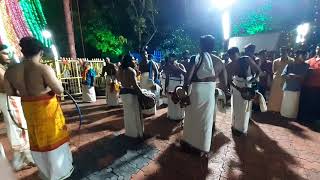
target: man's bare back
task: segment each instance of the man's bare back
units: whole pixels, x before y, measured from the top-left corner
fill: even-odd
[[[120,69],[118,73],[118,78],[120,81],[122,85],[122,87],[127,88],[136,88],[137,84],[136,79],[136,73],[134,69],[129,67],[130,68],[124,69]]]
[[[52,68],[47,65],[35,62],[31,60],[25,60],[23,63],[17,64],[11,67],[6,71],[5,78],[5,84],[8,95],[29,96],[40,96],[46,94],[51,91],[57,94],[61,94],[63,92],[63,88],[61,83],[56,77],[55,73]]]

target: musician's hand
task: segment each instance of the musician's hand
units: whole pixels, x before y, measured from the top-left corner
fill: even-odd
[[[156,85],[153,85],[151,88],[151,90],[157,90]]]

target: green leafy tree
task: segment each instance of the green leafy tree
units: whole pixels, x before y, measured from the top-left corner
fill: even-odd
[[[128,14],[133,24],[133,29],[136,34],[138,38],[138,46],[141,51],[142,47],[147,46],[153,38],[157,32],[155,17],[157,13],[154,0],[128,0],[129,2],[129,6],[127,9]]]
[[[161,48],[166,54],[174,52],[174,53],[178,54],[182,54],[185,50],[189,50],[192,53],[196,53],[198,50],[198,43],[191,38],[189,34],[182,29],[178,29],[173,32],[165,39],[164,40],[161,45]]]
[[[91,28],[92,31],[88,33],[85,39],[86,42],[100,51],[103,55],[107,55],[113,57],[117,57],[125,52],[127,43],[128,43],[126,38],[122,36],[118,36],[114,34],[109,30],[101,28]]]

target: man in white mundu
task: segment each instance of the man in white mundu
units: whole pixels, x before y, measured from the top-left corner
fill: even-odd
[[[117,68],[116,65],[111,63],[109,58],[107,57],[105,61],[106,63],[107,64],[103,67],[103,71],[101,75],[104,77],[106,74],[106,87],[105,91],[106,97],[107,106],[118,106],[119,104],[119,93],[117,88],[115,87],[118,86],[118,82],[116,76],[117,72]]]
[[[249,120],[251,115],[252,103],[252,99],[255,94],[255,90],[251,91],[252,86],[252,82],[255,72],[261,73],[260,68],[255,64],[253,54],[254,56],[255,47],[254,45],[250,45],[245,48],[247,56],[244,56],[234,61],[228,65],[232,77],[231,88],[232,97],[231,104],[232,128],[233,132],[237,135],[246,134],[248,129]],[[228,51],[231,53],[238,53],[237,51]],[[244,93],[248,95],[246,98],[242,96]],[[229,54],[232,55],[236,54]]]
[[[122,85],[122,88],[120,92],[121,98],[123,102],[124,116],[125,135],[130,137],[137,138],[143,137],[144,127],[143,119],[142,117],[140,105],[138,99],[138,94],[142,94],[141,90],[137,83],[137,73],[136,73],[133,61],[133,57],[127,54],[124,58],[119,70],[118,77]]]
[[[289,118],[296,119],[298,115],[300,98],[300,93],[303,82],[308,72],[309,66],[309,64],[305,63],[307,52],[302,50],[298,50],[295,54],[295,58],[293,63],[288,64],[284,69],[282,73],[282,77],[286,80],[285,81],[283,88],[284,93],[283,94],[283,99],[280,112],[282,116]]]
[[[227,76],[225,67],[220,58],[210,53],[213,51],[215,41],[214,37],[210,35],[200,37],[200,46],[201,52],[190,62],[192,66],[189,71],[185,83],[185,88],[188,92],[190,103],[186,108],[186,115],[184,123],[183,140],[182,138],[181,144],[183,148],[189,148],[197,150],[201,156],[207,154],[210,150],[212,135],[212,130],[215,107],[215,96],[216,80],[218,76],[221,84],[221,86],[225,89],[227,82]]]
[[[165,90],[167,94],[168,98],[168,109],[167,116],[170,120],[174,120],[176,121],[183,120],[185,117],[185,111],[183,107],[182,109],[179,103],[175,103],[172,99],[172,94],[175,90],[177,86],[183,86],[184,82],[184,75],[186,72],[184,66],[176,61],[176,55],[174,54],[170,54],[167,62],[163,69],[166,78],[165,81]]]
[[[4,45],[0,45],[0,111],[2,112],[7,131],[8,138],[12,149],[14,154],[13,155],[13,159],[12,164],[14,169],[18,171],[30,164],[33,164],[34,162],[32,158],[30,150],[28,133],[26,129],[27,125],[25,117],[22,109],[21,102],[21,98],[14,96],[7,96],[4,89],[4,75],[8,65],[12,62],[9,57],[9,51],[8,47]]]
[[[142,60],[139,64],[139,69],[141,73],[140,85],[141,89],[145,89],[155,94],[157,99],[157,102],[159,102],[160,96],[160,91],[161,89],[159,85],[157,84],[159,80],[158,77],[159,73],[158,69],[159,69],[157,65],[152,60],[148,60],[149,56],[146,50],[143,50],[141,54]],[[143,114],[150,115],[152,115],[156,113],[156,105],[154,108],[146,110],[143,110]]]

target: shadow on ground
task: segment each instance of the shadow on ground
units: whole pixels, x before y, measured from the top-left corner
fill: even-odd
[[[291,133],[297,136],[302,138],[309,139],[310,137],[305,133],[305,129],[303,129],[303,127],[296,122],[295,121],[291,121],[288,119],[280,116],[280,114],[276,114],[268,112],[266,113],[256,113],[253,115],[253,119],[257,122],[263,124],[267,124],[271,125],[285,128],[289,130],[290,130]]]
[[[238,168],[242,171],[241,175],[241,179],[282,179],[299,180],[303,178],[298,175],[294,172],[289,169],[289,166],[299,165],[297,161],[288,153],[279,146],[276,141],[269,138],[257,124],[252,123],[248,133],[248,137],[240,137],[232,136],[235,143],[235,147],[234,148],[241,162],[229,161],[229,174],[228,179],[233,179],[237,178],[231,171]]]

